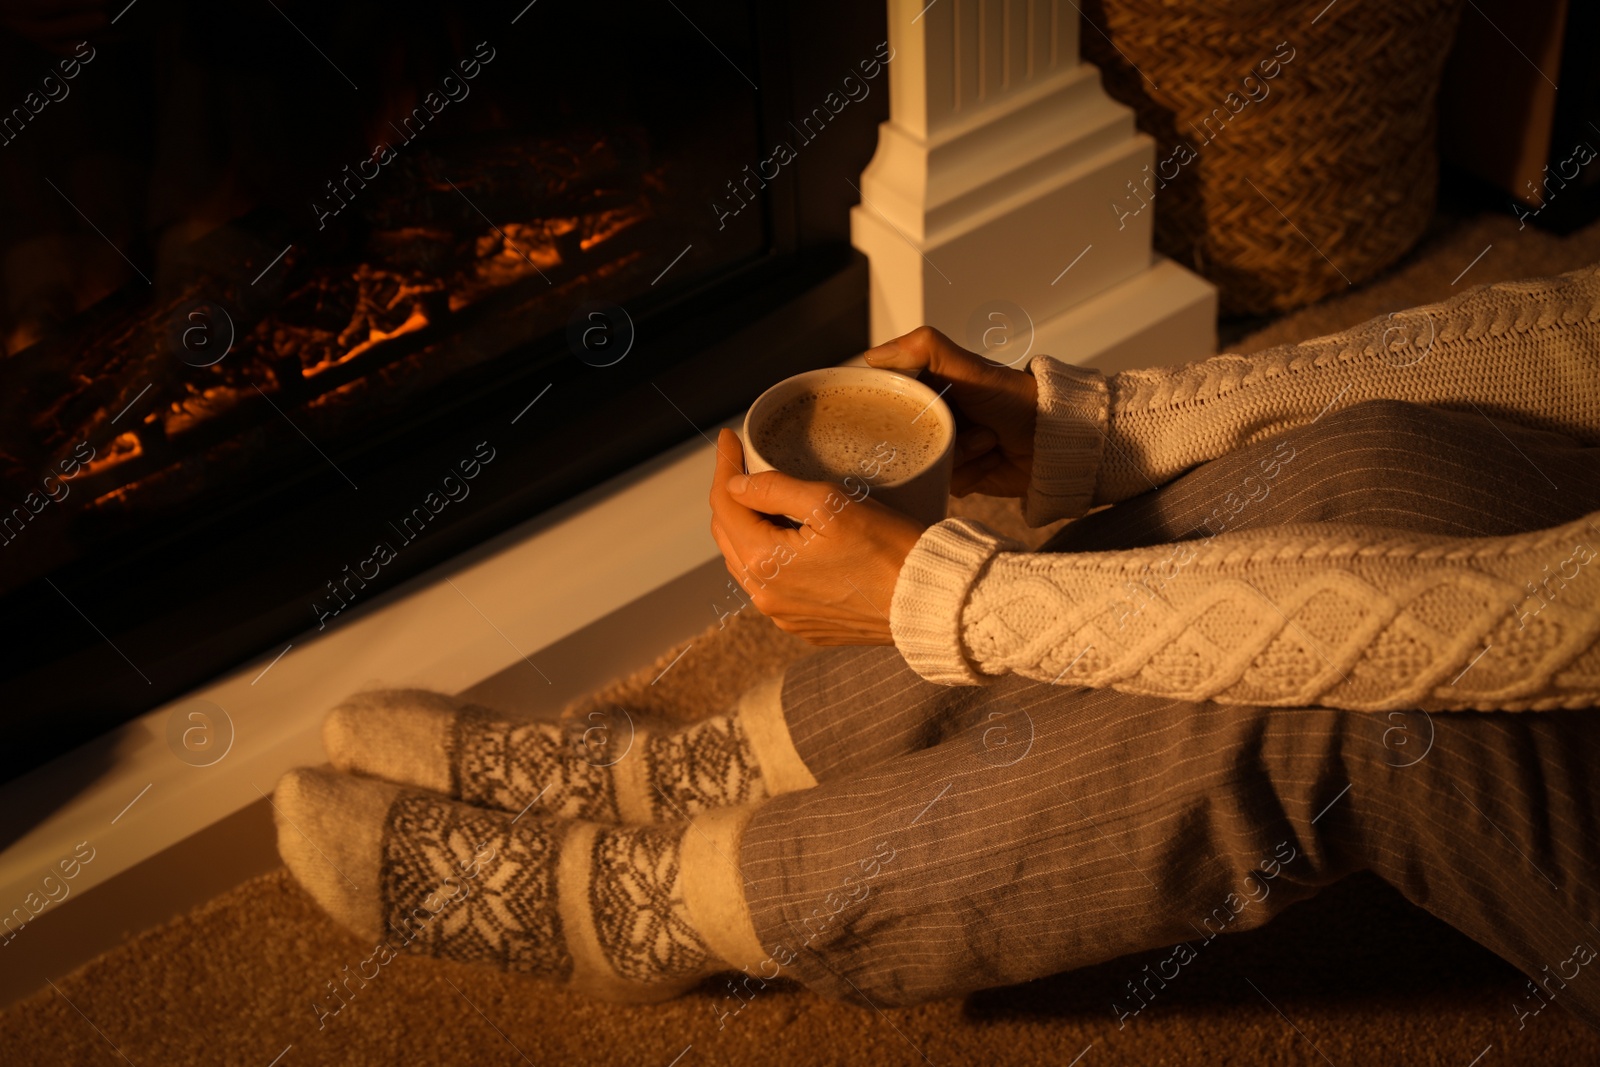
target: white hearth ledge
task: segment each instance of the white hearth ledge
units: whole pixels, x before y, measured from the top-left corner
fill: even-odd
[[[363,607],[353,607],[323,633],[308,629],[276,663],[282,644],[239,668],[0,788],[0,809],[7,827],[31,827],[0,853],[0,912],[22,905],[28,893],[40,893],[41,879],[86,840],[95,851],[93,861],[82,865],[61,908],[89,889],[271,793],[279,777],[291,767],[325,763],[319,732],[325,711],[353,692],[376,685],[424,687],[452,693],[465,689],[716,557],[706,502],[714,450],[698,433],[683,444],[405,583]],[[197,768],[180,761],[167,747],[166,726],[171,710],[199,697],[225,709],[237,731],[231,751],[211,767]],[[50,811],[47,798],[65,793],[69,798]]]

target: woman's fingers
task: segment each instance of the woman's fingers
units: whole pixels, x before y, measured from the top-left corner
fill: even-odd
[[[993,434],[994,444],[987,446],[1003,453],[1005,465],[1012,469],[994,469],[988,484],[998,495],[1020,495],[1029,481],[1037,419],[1037,380],[1027,371],[1001,366],[958,346],[936,330],[924,326],[866,353],[868,365],[912,374],[923,370],[922,380],[942,392],[957,416],[958,436],[957,466],[977,460],[986,450],[987,437],[967,437],[980,427]]]
[[[997,398],[1018,395],[1030,375],[1021,370],[999,366],[957,345],[937,330],[924,326],[866,352],[865,359],[871,367],[913,372],[922,370],[951,383],[952,399],[962,408],[981,407]]]
[[[768,530],[778,530],[736,499],[729,491],[730,478],[744,477],[742,443],[732,430],[722,429],[716,442],[716,459],[710,495],[713,524],[721,526],[723,534],[734,548],[747,555],[755,540],[769,540]]]
[[[957,434],[954,460],[956,469],[976,459],[995,448],[998,443],[998,439],[994,432],[986,427],[976,426]]]
[[[737,440],[718,439],[718,456],[711,495],[712,533],[732,574],[749,591],[752,580],[771,582],[779,570],[792,561],[801,547],[818,533],[832,534],[831,518],[847,503],[843,490],[828,483],[804,481],[772,470],[746,476],[736,467]],[[807,520],[812,528],[806,535],[768,520],[765,515],[792,515]]]
[[[719,523],[713,520],[711,527],[713,537],[723,555],[726,568],[733,579],[746,593],[750,592],[749,586],[750,576],[746,566]]]
[[[769,538],[769,531],[779,531],[784,529],[762,519],[755,513],[792,516],[803,522],[814,515],[828,513],[828,500],[842,499],[843,491],[830,483],[806,481],[775,471],[764,471],[743,478],[735,477],[726,484],[730,502],[741,508],[764,529],[762,535]],[[736,541],[752,531],[747,523],[730,530]]]
[[[722,429],[715,443],[716,458],[710,496],[712,516],[711,532],[723,555],[730,574],[746,591],[750,591],[751,561],[771,554],[776,544],[776,536],[790,532],[769,523],[735,499],[727,490],[730,478],[743,476],[743,453],[741,440],[732,430]]]
[[[964,371],[975,370],[975,365],[983,363],[981,358],[957,346],[938,330],[924,326],[870,349],[864,356],[867,363],[875,367],[913,372],[925,369],[951,380],[965,380],[973,375]]]
[[[967,463],[956,467],[952,473],[951,492],[954,496],[963,497],[978,490],[989,474],[1003,463],[1003,456],[997,451],[990,451]]]
[[[734,475],[744,473],[744,458],[741,438],[733,430],[724,428],[719,431],[715,446],[715,464],[710,496],[710,501],[715,511],[720,501],[726,502],[728,498],[725,489],[727,480]]]

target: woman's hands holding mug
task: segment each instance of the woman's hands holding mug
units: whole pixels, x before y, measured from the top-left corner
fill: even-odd
[[[1030,484],[1037,405],[1036,380],[1031,373],[995,364],[974,353],[961,348],[937,330],[925,326],[870,350],[865,357],[870,366],[912,374],[926,370],[919,380],[942,393],[956,415],[958,426],[956,464],[952,477],[952,495],[963,496],[973,492],[1010,497],[1024,497]]]
[[[853,475],[844,486],[806,481],[773,471],[744,476],[741,439],[732,430],[722,429],[716,443],[717,460],[711,489],[712,531],[729,571],[751,603],[781,629],[817,645],[893,644],[889,616],[894,589],[904,560],[925,530],[923,524],[870,498],[870,483]],[[806,520],[802,529],[790,529],[770,521],[766,515],[789,515]]]
[[[924,524],[871,498],[869,480],[850,478],[844,486],[804,481],[772,470],[745,477],[743,448],[737,433],[722,429],[716,443],[717,460],[711,490],[712,530],[728,570],[753,605],[782,629],[817,645],[893,644],[889,615],[900,569],[925,529]],[[1000,366],[958,346],[933,328],[923,327],[866,353],[869,366],[915,375],[945,397],[956,414],[958,428],[951,493],[961,497],[973,492],[1015,497],[1026,495],[1031,476],[1037,399],[1035,378],[1029,373]],[[775,524],[767,515],[789,515],[806,520],[799,530]]]

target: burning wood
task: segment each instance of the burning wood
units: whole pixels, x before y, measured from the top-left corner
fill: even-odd
[[[288,431],[274,407],[299,410],[296,426],[329,440],[352,428],[349,413],[367,403],[369,388],[382,388],[389,404],[434,385],[450,372],[501,353],[451,343],[452,323],[464,313],[510,298],[527,321],[500,333],[505,347],[559,330],[561,310],[589,284],[635,266],[665,183],[660,168],[650,168],[642,133],[475,142],[450,154],[416,149],[352,206],[354,252],[322,260],[297,243],[274,269],[281,296],[263,308],[260,293],[234,277],[196,277],[163,302],[125,305],[90,322],[70,341],[39,345],[0,365],[0,387],[10,410],[0,442],[0,483],[26,485],[80,441],[96,448],[96,460],[72,474],[80,509],[159,508],[184,503],[209,485],[270,456],[269,442]],[[171,327],[203,297],[230,309],[230,353],[208,365],[181,358],[189,334]]]

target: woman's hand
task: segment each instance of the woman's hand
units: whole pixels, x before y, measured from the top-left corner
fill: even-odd
[[[1030,483],[1037,407],[1036,379],[1028,372],[1000,366],[956,345],[940,332],[925,326],[868,351],[864,357],[870,366],[913,373],[926,369],[920,380],[937,390],[949,389],[945,395],[956,415],[958,427],[956,465],[952,478],[952,493],[960,497],[975,492],[998,496],[1025,497]]]
[[[772,470],[744,477],[742,445],[734,431],[723,429],[716,443],[717,459],[710,496],[713,532],[729,571],[755,606],[781,629],[817,645],[893,644],[888,614],[902,563],[925,529],[921,523],[870,498],[871,482],[851,476],[843,485],[803,481]],[[791,530],[767,520],[761,513],[804,518],[804,527]]]

